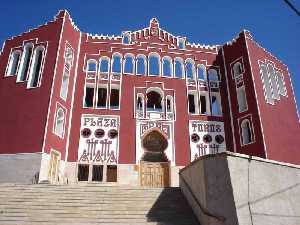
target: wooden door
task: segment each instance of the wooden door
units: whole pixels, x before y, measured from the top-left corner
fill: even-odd
[[[58,180],[58,170],[60,157],[59,153],[55,151],[51,151],[50,155],[51,159],[50,157],[49,170],[48,174],[49,182],[52,183],[56,183]]]
[[[170,178],[169,177],[169,162],[151,162],[141,161],[140,164],[140,180],[141,186],[152,187],[167,187],[170,185],[169,182]]]

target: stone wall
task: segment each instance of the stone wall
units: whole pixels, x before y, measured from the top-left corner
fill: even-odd
[[[180,171],[180,185],[186,197],[198,218],[201,224],[210,225],[220,224],[233,225],[259,225],[292,224],[300,224],[300,167],[296,166],[244,155],[226,152],[221,154],[205,156],[195,161],[185,168]]]
[[[42,153],[21,153],[19,154],[0,154],[0,183],[37,183],[39,175],[41,164]]]

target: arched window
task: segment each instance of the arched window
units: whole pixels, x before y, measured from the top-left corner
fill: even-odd
[[[246,119],[242,121],[241,124],[242,140],[242,144],[245,145],[253,142],[252,129],[252,127],[249,120],[247,119]]]
[[[43,61],[44,53],[44,47],[42,46],[40,46],[36,48],[33,55],[33,59],[31,65],[28,82],[27,84],[27,88],[38,87],[40,84],[40,78]]]
[[[139,94],[137,100],[136,110],[142,112],[144,108],[144,104],[143,95],[141,94]]]
[[[189,59],[187,59],[186,62],[186,78],[189,79],[194,79],[195,69],[193,60]]]
[[[17,71],[21,55],[21,51],[17,50],[16,50],[12,52],[9,59],[8,70],[7,68],[6,76],[13,76],[17,74]]]
[[[123,44],[129,44],[130,42],[130,34],[126,33],[127,34],[123,34],[123,39],[122,40]]]
[[[108,73],[109,71],[109,58],[107,57],[101,57],[100,60],[100,69],[99,67],[100,73]]]
[[[173,112],[173,100],[172,96],[167,96],[166,99],[166,112],[168,113]]]
[[[163,76],[171,77],[173,72],[172,69],[172,62],[170,57],[164,57],[163,60],[163,65],[162,63],[163,69]]]
[[[86,71],[89,72],[93,72],[91,73],[96,72],[97,68],[97,64],[96,60],[93,59],[89,59],[87,62],[87,66]]]
[[[99,69],[100,73],[108,73],[109,69],[109,58],[105,56],[104,56],[100,58]]]
[[[243,68],[241,63],[240,62],[236,62],[233,66],[233,76],[234,78],[238,76],[243,73]]]
[[[136,69],[136,74],[139,75],[146,75],[146,71],[147,65],[146,57],[143,55],[139,55],[137,56]]]
[[[149,75],[158,76],[160,75],[160,62],[158,54],[154,53],[151,53],[149,56]]]
[[[208,77],[209,81],[219,81],[218,74],[218,72],[214,69],[209,69],[208,72]]]
[[[199,80],[206,80],[206,67],[202,64],[201,64],[197,66],[197,75]]]
[[[112,60],[112,72],[115,73],[121,73],[122,69],[121,68],[121,55],[117,54],[114,54]]]
[[[156,91],[152,90],[151,91],[147,93],[147,111],[160,111],[158,112],[162,111],[162,97],[160,93]]]
[[[29,43],[25,45],[24,48],[21,61],[19,70],[18,71],[17,78],[17,82],[25,81],[27,78],[27,74],[29,70],[31,60],[33,49],[33,44],[31,43]]]
[[[127,55],[125,56],[124,65],[124,73],[131,74],[135,73],[133,72],[134,70],[134,64],[133,62],[134,60],[132,55]]]
[[[64,130],[65,118],[65,114],[63,109],[59,107],[56,112],[55,124],[54,129],[54,133],[58,136],[62,138],[63,138]]]
[[[175,77],[178,78],[182,78],[184,73],[184,71],[183,60],[180,58],[175,58],[175,67],[174,65],[175,69]]]

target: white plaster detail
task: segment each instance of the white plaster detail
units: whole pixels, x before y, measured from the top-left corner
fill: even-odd
[[[110,115],[104,116],[89,114],[83,114],[81,118],[80,139],[79,143],[78,156],[78,161],[87,163],[92,162],[101,164],[105,163],[110,164],[118,164],[119,148],[119,130],[120,120],[118,116],[112,116]],[[117,135],[113,137],[109,135],[113,132],[111,131],[116,131]]]
[[[189,127],[190,153],[191,161],[193,161],[199,157],[204,155],[220,153],[226,151],[225,133],[224,128],[224,122],[212,121],[190,120],[189,123]],[[223,141],[219,140],[218,144],[218,138],[222,137]],[[208,141],[205,141],[205,137],[208,137]]]

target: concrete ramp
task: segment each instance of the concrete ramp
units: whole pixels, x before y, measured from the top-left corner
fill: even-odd
[[[226,152],[220,154],[204,156],[193,162],[188,166],[180,171],[180,186],[189,203],[193,209],[201,224],[210,225],[287,225],[296,225],[300,224],[300,167],[295,165],[287,164],[239,154]]]

